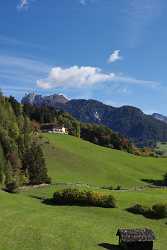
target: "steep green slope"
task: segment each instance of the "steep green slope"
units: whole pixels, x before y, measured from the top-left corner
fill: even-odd
[[[52,176],[53,181],[60,182],[81,182],[96,185],[113,185],[115,186],[119,184],[125,187],[144,186],[142,179],[162,179],[163,175],[167,172],[167,163],[166,159],[159,159],[148,157],[139,157],[119,151],[101,147],[71,136],[48,134],[44,134],[45,141],[44,145],[44,149],[49,170],[49,175]]]

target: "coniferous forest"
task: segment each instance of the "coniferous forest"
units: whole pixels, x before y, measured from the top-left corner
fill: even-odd
[[[11,192],[15,192],[19,186],[23,185],[32,184],[38,184],[51,182],[47,174],[47,170],[45,165],[45,161],[41,147],[39,142],[38,137],[33,128],[32,123],[23,110],[22,106],[12,97],[6,98],[1,93],[0,100],[0,153],[3,160],[0,164],[0,180],[3,186],[6,190]]]

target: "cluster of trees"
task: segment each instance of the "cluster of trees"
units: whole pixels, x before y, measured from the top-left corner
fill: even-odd
[[[137,150],[134,146],[129,140],[122,136],[117,133],[115,133],[109,128],[105,126],[101,125],[94,124],[88,123],[82,123],[77,120],[74,118],[68,113],[63,111],[57,110],[54,108],[46,106],[39,106],[41,107],[33,106],[28,104],[24,104],[23,109],[25,113],[33,122],[34,127],[39,128],[40,128],[40,124],[47,123],[57,123],[57,125],[64,125],[68,130],[70,135],[80,137],[83,139],[102,146],[109,147],[114,149],[123,150],[130,153],[140,154],[143,152]]]
[[[61,111],[55,110],[54,108],[46,106],[36,107],[38,106],[33,106],[28,104],[24,104],[23,107],[24,113],[32,120],[34,125],[36,125],[34,122],[34,121],[39,123],[39,128],[40,126],[40,124],[47,123],[54,123],[61,126],[62,125],[64,125],[67,129],[68,127],[69,134],[75,136],[79,137],[80,135],[80,123],[68,113]]]
[[[82,138],[98,145],[104,146],[105,147],[109,147],[114,149],[121,150],[131,153],[134,153],[134,150],[135,148],[132,143],[130,143],[128,139],[125,138],[117,133],[114,133],[111,129],[107,127],[102,125],[90,124],[86,124],[82,123],[81,126],[81,138]]]
[[[16,190],[20,186],[26,184],[38,184],[50,181],[48,177],[45,162],[40,144],[39,145],[38,139],[33,131],[32,123],[31,122],[24,112],[22,106],[12,97],[8,98],[3,96],[1,92],[0,97],[0,153],[0,157],[3,163],[0,164],[0,181],[3,187],[4,187],[9,191]]]

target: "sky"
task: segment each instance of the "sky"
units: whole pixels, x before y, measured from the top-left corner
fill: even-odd
[[[167,115],[166,102],[167,104],[167,75],[166,71],[167,53],[167,31],[166,27],[167,19],[167,0],[161,0],[43,0],[2,0],[0,4],[0,87],[5,95],[13,95],[19,100],[27,93],[34,92],[38,94],[47,95],[58,93],[62,93],[71,99],[75,98],[96,99],[112,106],[132,105],[140,108],[146,113],[150,114],[156,112]]]

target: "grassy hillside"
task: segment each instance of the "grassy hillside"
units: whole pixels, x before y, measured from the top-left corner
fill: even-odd
[[[128,187],[141,186],[146,184],[141,179],[162,179],[163,175],[167,172],[167,159],[158,159],[154,158],[140,157],[125,153],[121,151],[114,150],[101,147],[79,139],[74,137],[68,136],[49,134],[45,134],[45,142],[44,146],[47,162],[49,169],[49,175],[52,176],[53,181],[60,182],[81,182],[90,184],[95,185],[111,185],[115,186],[120,184],[124,187]],[[49,141],[49,144],[46,142]]]
[[[126,227],[127,228],[141,228],[146,227],[150,228],[155,232],[157,239],[155,243],[155,248],[159,250],[166,250],[167,240],[166,219],[156,220],[147,219],[140,215],[129,214],[125,209],[136,203],[140,203],[144,205],[149,205],[166,200],[167,194],[167,189],[146,189],[143,191],[106,191],[113,194],[117,201],[118,207],[113,209],[98,208],[92,207],[66,206],[53,206],[42,203],[42,199],[52,197],[54,191],[61,187],[61,184],[35,189],[30,189],[19,194],[10,194],[0,191],[0,214],[2,215],[0,219],[0,250],[85,250],[103,250],[107,249],[114,250],[120,250],[115,246],[119,242],[115,235],[118,228]],[[50,174],[55,182],[79,182],[88,183],[93,185],[118,184],[125,186],[143,185],[140,178],[161,178],[166,169],[166,159],[139,158],[122,152],[99,147],[84,141],[69,136],[51,135],[45,135],[44,143],[44,147]],[[102,243],[107,245],[100,246]]]

